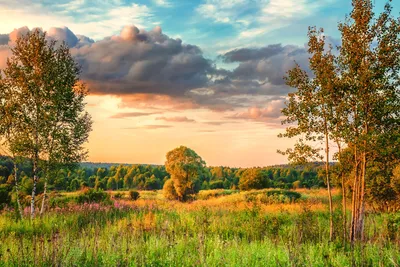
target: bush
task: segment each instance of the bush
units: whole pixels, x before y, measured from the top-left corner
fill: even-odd
[[[209,188],[212,189],[223,189],[224,187],[224,182],[221,180],[217,180],[215,181],[211,181],[209,184]]]
[[[242,175],[239,181],[239,189],[245,191],[255,189],[260,189],[269,187],[269,180],[265,172],[258,168],[253,168],[249,169],[246,169]]]
[[[140,194],[139,192],[135,190],[131,190],[129,193],[130,199],[135,201],[140,198]]]
[[[212,198],[220,197],[229,195],[237,193],[239,193],[239,191],[237,190],[230,190],[219,189],[215,190],[201,190],[197,196],[198,199],[204,200]]]
[[[59,194],[52,195],[54,196],[49,197],[49,206],[50,208],[54,208],[58,207],[63,208],[67,207],[69,203],[70,203],[72,199],[73,201],[73,197],[65,196],[63,196]]]
[[[171,200],[176,200],[178,199],[178,195],[175,189],[174,183],[172,179],[170,179],[166,181],[163,188],[163,193],[165,198]]]
[[[271,190],[267,191],[261,191],[250,192],[245,195],[245,197],[246,201],[250,202],[258,200],[262,203],[267,204],[293,203],[294,202],[301,198],[301,194],[297,192],[285,190]]]
[[[119,192],[114,195],[112,196],[116,199],[122,199],[124,196],[124,194],[120,192]]]
[[[11,198],[9,193],[10,189],[8,185],[0,185],[0,209],[2,209],[5,205],[10,204],[11,200]]]
[[[109,194],[101,190],[89,189],[85,191],[82,194],[78,195],[76,200],[78,204],[89,203],[93,203],[110,202],[110,198]]]

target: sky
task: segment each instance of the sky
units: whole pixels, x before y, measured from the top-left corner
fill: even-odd
[[[251,167],[287,163],[286,158],[275,151],[293,146],[295,140],[277,138],[278,134],[283,132],[281,110],[285,105],[286,95],[293,90],[284,84],[285,73],[297,62],[304,69],[308,68],[306,47],[308,26],[323,27],[328,41],[335,45],[341,44],[337,25],[351,10],[351,0],[119,0],[41,0],[0,0],[0,69],[4,68],[6,60],[17,37],[37,27],[47,31],[48,38],[65,41],[71,49],[71,53],[82,67],[81,78],[89,88],[91,94],[86,98],[87,108],[94,122],[87,146],[89,153],[88,161],[101,162],[163,164],[168,151],[181,145],[191,147],[211,166]],[[378,14],[383,8],[385,1],[375,0],[375,10]],[[399,17],[400,1],[393,1],[393,14]]]

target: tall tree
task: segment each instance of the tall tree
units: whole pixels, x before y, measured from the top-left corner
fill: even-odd
[[[384,12],[375,17],[371,0],[352,0],[353,10],[345,22],[338,25],[342,35],[342,45],[338,47],[339,55],[336,59],[330,51],[324,52],[324,40],[323,33],[311,28],[309,35],[310,68],[314,75],[311,80],[307,73],[298,66],[289,72],[287,84],[298,89],[295,93],[289,95],[288,105],[282,112],[288,117],[284,122],[291,123],[296,122],[297,126],[287,128],[285,135],[289,137],[304,134],[306,141],[314,141],[320,139],[322,135],[325,140],[326,166],[327,183],[329,189],[329,141],[333,140],[339,148],[339,160],[342,161],[341,157],[344,143],[348,148],[353,149],[354,162],[352,194],[352,212],[350,232],[350,238],[351,242],[362,239],[363,233],[367,173],[367,168],[373,160],[380,157],[381,150],[378,144],[383,144],[382,140],[389,140],[397,134],[400,122],[400,19],[392,18],[390,3],[386,4]],[[312,149],[305,144],[299,144],[296,149],[285,152],[295,158],[296,151],[308,155],[312,154]],[[344,176],[342,176],[342,186],[344,186]],[[344,201],[344,218],[345,216],[345,199]],[[346,195],[343,187],[343,195]]]
[[[202,159],[196,152],[191,149],[184,146],[180,146],[180,147],[168,152],[166,158],[165,166],[167,171],[171,176],[176,193],[180,201],[184,201],[188,194],[192,194],[198,191],[196,184],[196,181],[199,175],[203,170],[205,166],[205,163]]]
[[[86,154],[83,144],[87,141],[91,126],[91,118],[85,110],[84,98],[87,94],[87,89],[79,80],[80,69],[72,57],[67,46],[63,42],[60,46],[54,41],[48,41],[45,34],[38,29],[17,39],[15,46],[11,48],[13,55],[8,59],[1,83],[3,90],[3,99],[0,110],[2,110],[0,123],[7,135],[6,144],[14,154],[30,158],[33,164],[33,187],[31,201],[31,218],[34,218],[36,189],[39,178],[40,162],[45,161],[43,168],[47,172],[52,164],[75,162],[82,160]]]
[[[363,238],[365,199],[367,172],[367,166],[374,158],[374,145],[382,135],[390,136],[392,132],[397,130],[399,126],[400,110],[399,90],[400,82],[400,19],[391,17],[391,7],[389,3],[385,5],[384,11],[378,16],[374,16],[372,1],[368,0],[352,0],[353,10],[345,22],[338,25],[342,35],[342,42],[339,59],[340,75],[343,85],[342,89],[346,98],[348,110],[342,118],[348,130],[343,132],[343,138],[347,144],[353,148],[354,162],[354,172],[350,237],[352,243]]]
[[[337,81],[335,61],[336,59],[332,52],[332,47],[326,45],[324,33],[322,29],[318,30],[314,27],[310,27],[308,34],[309,39],[308,44],[308,51],[311,56],[309,60],[309,67],[313,75],[312,77],[298,66],[288,72],[286,79],[287,85],[296,88],[296,92],[289,94],[289,100],[286,107],[282,112],[287,118],[282,123],[295,123],[298,125],[286,128],[286,133],[282,136],[291,137],[301,135],[305,136],[305,141],[309,141],[313,142],[321,140],[324,145],[325,153],[325,181],[327,186],[329,199],[330,223],[330,240],[333,240],[333,207],[331,189],[330,166],[330,142],[333,114],[335,110],[333,100]],[[295,151],[290,149],[282,154],[288,154],[290,159],[298,161],[305,161],[311,158],[319,158],[319,151],[301,140],[295,147]]]

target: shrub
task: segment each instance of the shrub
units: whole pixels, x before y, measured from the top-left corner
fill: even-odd
[[[269,181],[267,176],[265,172],[264,172],[260,169],[256,168],[252,168],[250,169],[246,169],[242,175],[239,181],[239,186],[240,190],[247,191],[245,190],[260,189],[269,187]]]
[[[204,200],[212,198],[220,197],[230,195],[235,193],[239,193],[239,191],[237,190],[230,190],[219,189],[215,190],[201,190],[197,196],[198,199]]]
[[[271,190],[267,191],[260,191],[250,192],[245,195],[245,197],[246,201],[251,202],[258,200],[262,203],[267,204],[268,204],[291,203],[296,201],[301,198],[301,194],[297,192],[285,190]]]
[[[166,181],[163,188],[163,193],[165,198],[171,200],[176,200],[178,199],[178,195],[175,189],[174,183],[172,179],[170,179]]]
[[[2,209],[4,205],[10,204],[11,200],[11,198],[9,192],[9,186],[7,185],[0,185],[0,209]]]
[[[82,194],[78,195],[76,201],[81,204],[84,203],[95,203],[108,202],[110,201],[110,197],[109,194],[101,190],[89,189],[85,191]]]
[[[129,193],[130,199],[135,201],[136,200],[140,198],[140,194],[139,192],[135,190],[131,190]]]
[[[122,199],[124,196],[124,194],[120,192],[119,192],[114,195],[112,196],[116,199]]]
[[[223,189],[224,187],[224,182],[221,180],[214,180],[216,181],[211,181],[209,184],[209,188],[212,189]]]
[[[68,202],[69,204],[73,198],[74,197],[64,196],[63,196],[59,194],[52,195],[54,196],[49,197],[49,207],[52,208],[61,207],[59,208],[64,208],[68,206]]]
[[[400,238],[400,214],[390,214],[387,220],[387,224],[388,236],[390,240],[395,241],[399,236]]]

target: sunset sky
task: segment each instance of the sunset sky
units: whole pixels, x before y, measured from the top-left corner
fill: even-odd
[[[93,118],[94,124],[89,140],[89,161],[100,162],[163,164],[168,151],[182,144],[193,149],[211,166],[222,165],[237,167],[262,166],[285,163],[286,159],[276,153],[277,149],[284,149],[293,145],[294,140],[280,139],[277,134],[284,131],[280,110],[284,106],[285,98],[292,89],[285,86],[282,78],[295,61],[306,69],[308,56],[305,46],[308,26],[324,27],[328,41],[335,45],[341,44],[337,25],[351,10],[351,0],[151,0],[147,1],[115,0],[82,0],[66,1],[0,0],[0,69],[4,68],[6,59],[17,37],[36,27],[47,31],[48,37],[66,41],[71,48],[71,52],[82,67],[82,79],[90,89],[90,94],[87,98],[87,109]],[[393,14],[398,16],[400,11],[400,1],[393,1]],[[380,12],[386,1],[376,0],[376,12]]]

